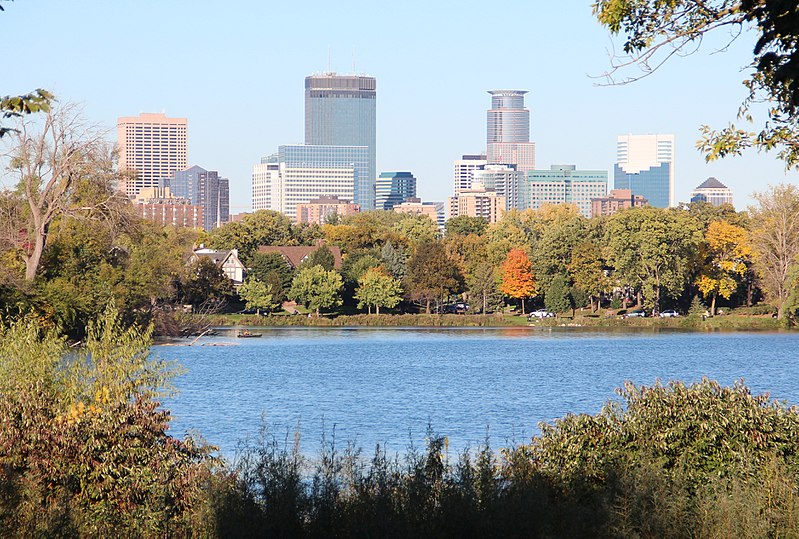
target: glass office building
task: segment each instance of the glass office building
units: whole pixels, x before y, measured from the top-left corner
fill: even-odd
[[[674,135],[624,135],[617,138],[617,161],[614,167],[614,189],[630,189],[634,195],[640,195],[647,199],[651,206],[663,208],[675,206],[674,189]]]
[[[493,90],[488,92],[491,96],[492,102],[491,108],[487,112],[487,138],[486,157],[488,164],[497,164],[514,165],[523,176],[527,171],[535,169],[535,143],[530,141],[530,111],[524,107],[524,97],[527,91],[521,90]]]
[[[593,170],[577,170],[574,165],[552,165],[549,170],[534,170],[527,173],[527,188],[529,199],[529,209],[539,210],[543,204],[571,204],[576,205],[583,216],[590,218],[592,214],[592,199],[606,196],[607,191],[608,175],[607,171]]]
[[[407,200],[416,197],[416,179],[411,172],[382,172],[378,178],[376,184],[376,209],[381,210],[391,210],[395,206],[401,204]]]
[[[313,146],[342,146],[367,148],[367,168],[365,174],[359,174],[354,189],[353,202],[360,205],[363,210],[375,209],[376,151],[376,80],[372,77],[353,75],[339,75],[332,72],[305,77],[305,144]]]
[[[202,206],[203,210],[203,229],[209,231],[229,221],[229,179],[219,177],[218,171],[210,171],[196,165],[183,170],[174,171],[169,179],[169,186],[174,196],[188,199],[192,205]]]

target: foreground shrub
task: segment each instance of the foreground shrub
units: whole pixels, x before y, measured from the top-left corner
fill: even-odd
[[[150,332],[121,328],[114,310],[110,308],[99,321],[89,326],[86,346],[71,350],[55,332],[42,333],[34,320],[22,319],[0,329],[0,535],[14,537],[106,537],[120,533],[132,537],[159,537],[211,530],[212,519],[207,519],[205,485],[210,481],[213,463],[206,448],[191,440],[181,441],[167,435],[169,413],[160,409],[156,398],[168,387],[170,367],[149,357]]]

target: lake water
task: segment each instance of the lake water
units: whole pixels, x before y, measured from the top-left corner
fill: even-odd
[[[297,429],[302,433],[302,452],[311,455],[318,451],[323,432],[334,432],[339,447],[352,440],[370,454],[378,442],[392,451],[404,452],[410,441],[420,447],[430,425],[435,433],[447,436],[453,451],[481,444],[489,433],[492,448],[527,442],[538,430],[537,424],[574,412],[596,413],[626,380],[651,386],[657,379],[693,382],[707,376],[727,386],[742,378],[755,393],[768,392],[776,398],[799,404],[799,333],[714,333],[586,331],[574,328],[536,328],[372,329],[284,328],[259,330],[263,338],[237,339],[232,329],[218,337],[200,339],[194,346],[154,346],[154,352],[164,359],[177,359],[188,371],[175,380],[180,394],[164,404],[173,412],[172,434],[181,435],[194,428],[209,442],[220,447],[224,455],[233,458],[238,441],[257,436],[262,423],[280,438]],[[219,342],[230,346],[206,346]]]

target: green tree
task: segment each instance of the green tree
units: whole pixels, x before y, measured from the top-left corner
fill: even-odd
[[[435,300],[441,302],[449,296],[462,290],[464,279],[453,260],[447,254],[441,242],[433,242],[419,245],[414,254],[408,261],[407,274],[405,281],[405,289],[408,295],[413,300],[425,303],[425,312],[429,315],[431,301]]]
[[[322,245],[311,252],[300,265],[299,270],[304,268],[311,267],[318,265],[327,271],[334,270],[335,258],[330,248],[325,245]]]
[[[752,224],[751,242],[755,255],[755,269],[759,277],[760,285],[773,305],[778,308],[778,318],[782,319],[784,315],[784,305],[789,293],[790,274],[799,256],[799,189],[792,185],[779,185],[761,193],[757,193],[753,196],[759,205],[749,209]]]
[[[544,302],[547,309],[555,313],[562,313],[574,307],[570,293],[571,291],[568,281],[564,275],[556,275],[551,281],[550,286],[545,290]]]
[[[498,292],[498,281],[497,268],[492,264],[484,260],[483,262],[476,265],[467,277],[467,288],[470,300],[474,302],[476,300],[480,301],[481,305],[481,313],[485,314],[501,306],[502,301],[501,296]]]
[[[306,307],[315,310],[317,318],[320,314],[320,309],[325,309],[341,305],[342,301],[340,294],[343,284],[341,277],[335,270],[328,271],[318,265],[308,268],[304,268],[298,272],[293,281],[289,296],[303,303]]]
[[[475,217],[464,215],[449,219],[445,224],[445,228],[447,236],[454,235],[460,235],[465,236],[470,234],[474,234],[479,236],[484,234],[488,227],[488,221],[482,217]]]
[[[248,270],[248,274],[258,280],[270,286],[276,302],[284,301],[287,292],[290,288],[295,272],[280,253],[265,253],[257,252],[252,256]]]
[[[708,160],[740,153],[750,146],[765,150],[779,148],[779,155],[790,167],[799,164],[799,147],[796,143],[799,106],[799,51],[796,46],[799,39],[799,16],[794,3],[780,0],[713,0],[698,2],[691,0],[596,0],[593,7],[598,20],[614,34],[624,34],[624,56],[615,60],[608,77],[614,81],[617,73],[640,68],[638,73],[621,81],[625,82],[651,74],[670,57],[695,51],[707,33],[729,28],[733,36],[743,33],[742,28],[753,28],[758,38],[751,61],[745,61],[748,74],[742,82],[749,93],[739,110],[739,116],[753,123],[752,103],[769,102],[766,120],[758,133],[748,132],[731,124],[717,133],[706,126],[702,126],[703,138],[699,145]]]
[[[696,262],[698,248],[702,240],[702,235],[695,220],[685,212],[648,207],[633,208],[616,213],[608,219],[605,234],[605,257],[614,270],[613,276],[621,286],[628,286],[640,291],[648,308],[658,308],[663,297],[677,297],[682,293],[689,280]]]
[[[240,297],[245,301],[247,309],[256,309],[259,315],[261,310],[271,311],[278,305],[270,285],[252,277],[248,277],[243,284],[239,287],[237,291]]]
[[[572,278],[575,287],[586,293],[592,312],[598,308],[600,295],[608,289],[610,284],[609,280],[605,274],[604,264],[601,257],[601,246],[595,242],[586,241],[575,246],[567,269]],[[597,300],[595,309],[594,299]]]
[[[434,241],[439,235],[439,230],[437,224],[431,219],[424,215],[404,214],[404,218],[394,225],[393,229],[400,237],[405,238],[411,246]]]
[[[249,264],[261,245],[299,245],[301,239],[306,240],[302,227],[295,227],[287,216],[275,211],[267,210],[261,210],[245,216],[241,221],[228,223],[221,227],[213,229],[208,236],[208,247],[216,249],[238,249],[239,257],[244,264]]]
[[[191,264],[186,275],[176,283],[177,289],[177,298],[180,303],[193,306],[195,309],[206,310],[205,307],[216,310],[222,307],[234,293],[233,283],[213,261],[207,258],[200,258]]]
[[[371,307],[375,306],[375,313],[379,315],[381,306],[392,308],[396,306],[400,301],[402,297],[402,287],[400,281],[389,275],[382,267],[368,269],[358,280],[358,288],[354,298],[358,300],[358,307],[361,308],[367,306],[371,315]]]
[[[407,271],[407,266],[408,256],[401,243],[395,247],[391,241],[387,241],[382,247],[380,257],[384,266],[393,276],[401,281],[405,278]]]

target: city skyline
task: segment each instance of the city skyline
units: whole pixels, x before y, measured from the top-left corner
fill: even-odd
[[[154,6],[146,11],[135,5],[88,2],[79,11],[60,4],[10,3],[0,17],[5,36],[35,60],[5,76],[1,94],[22,94],[38,87],[49,88],[63,101],[82,102],[86,120],[106,126],[112,142],[115,118],[133,112],[165,111],[169,117],[188,117],[191,131],[188,163],[212,163],[230,179],[232,214],[249,208],[252,165],[282,144],[303,141],[303,79],[312,72],[367,73],[379,80],[376,172],[411,169],[418,180],[418,195],[425,200],[445,200],[452,195],[452,163],[462,155],[483,153],[485,146],[485,92],[497,88],[528,89],[525,104],[531,115],[530,139],[536,142],[536,167],[543,170],[560,163],[573,163],[580,169],[613,171],[616,137],[625,133],[675,133],[676,143],[676,202],[687,201],[693,188],[712,175],[735,191],[738,210],[752,203],[750,194],[781,182],[799,183],[796,171],[787,174],[775,156],[752,153],[707,164],[694,148],[702,123],[719,129],[734,119],[745,93],[740,68],[750,61],[753,40],[747,35],[732,44],[727,52],[713,54],[728,43],[724,36],[708,36],[697,55],[673,59],[651,76],[627,86],[601,87],[595,77],[610,67],[607,54],[613,43],[591,14],[590,3],[554,7],[511,2],[514,13],[530,22],[530,31],[498,36],[490,48],[459,29],[482,18],[483,6],[466,4],[458,9],[412,1],[375,13],[359,1],[337,6],[311,1],[302,5],[267,6],[246,2],[230,14],[207,2]],[[259,30],[267,21],[302,20],[308,39],[296,47],[265,46]],[[196,29],[214,32],[218,39],[206,42],[171,40],[165,57],[161,36],[177,21]],[[413,25],[419,38],[398,48],[384,39],[386,25]],[[270,43],[290,42],[292,25],[271,24]],[[210,73],[202,85],[194,77],[175,77],[175,71]],[[53,46],[66,24],[72,32]],[[569,27],[568,38],[560,30]]]

